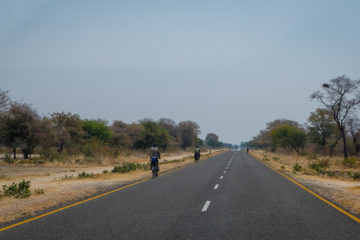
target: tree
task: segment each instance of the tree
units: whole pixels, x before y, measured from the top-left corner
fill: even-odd
[[[360,91],[358,90],[360,83],[359,81],[352,80],[344,76],[340,76],[323,85],[323,91],[314,92],[311,96],[312,99],[315,99],[322,103],[331,113],[333,118],[336,123],[339,130],[341,134],[343,142],[343,147],[344,159],[348,158],[348,154],[346,134],[346,123],[348,115],[360,104]]]
[[[141,145],[143,138],[144,132],[144,128],[142,125],[134,123],[130,124],[127,124],[121,121],[114,121],[111,127],[112,131],[112,138],[111,140],[112,146],[116,147],[127,148],[142,148],[137,145]]]
[[[0,89],[0,113],[3,112],[7,111],[11,101],[10,102],[10,97],[8,95],[8,91],[3,91],[5,90]]]
[[[162,148],[166,148],[169,142],[170,138],[170,136],[167,130],[159,125],[158,123],[152,120],[147,119],[140,121],[141,125],[144,127],[143,137],[142,141],[137,142],[137,147],[145,149],[146,148],[151,147],[152,144],[156,144],[160,147]]]
[[[177,126],[175,121],[171,119],[165,118],[161,118],[158,122],[160,126],[161,126],[167,130],[172,138],[176,141],[180,140],[179,139],[179,135],[178,126]]]
[[[341,136],[338,131],[337,126],[334,120],[333,120],[331,112],[327,109],[318,108],[318,109],[310,114],[308,121],[310,125],[308,127],[308,134],[311,142],[318,144],[324,148],[329,146],[330,157],[332,157],[334,149],[338,143],[341,138]]]
[[[38,134],[40,130],[40,118],[38,114],[32,109],[30,105],[23,103],[15,103],[17,102],[11,104],[9,109],[4,116],[2,131],[4,135],[4,141],[5,145],[12,149],[15,160],[16,158],[16,149],[21,148],[23,154],[25,159],[29,158],[29,154],[33,153],[34,148],[38,143]]]
[[[200,134],[200,129],[199,125],[195,122],[191,121],[183,121],[178,124],[180,138],[181,140],[181,147],[184,149],[191,146],[194,146],[195,143],[197,138],[198,138],[198,134]]]
[[[60,153],[62,153],[65,146],[71,142],[75,142],[78,143],[84,135],[83,126],[83,122],[77,114],[60,112],[58,113],[51,113],[51,122],[52,120],[54,130],[52,134],[58,151]]]
[[[270,137],[271,135],[272,142],[274,145],[286,148],[290,148],[296,151],[296,153],[300,154],[300,151],[305,147],[306,141],[306,135],[304,130],[294,126],[286,124],[279,126],[270,132]]]
[[[111,136],[111,132],[106,124],[106,122],[102,120],[85,120],[83,123],[83,129],[85,132],[85,138],[89,139],[90,138],[94,138],[103,142],[107,142],[110,140]]]
[[[329,138],[333,135],[335,130],[334,128],[334,124],[336,124],[333,119],[330,111],[326,109],[322,109],[318,108],[320,109],[316,109],[316,111],[311,113],[308,119],[308,121],[310,124],[308,128],[310,140],[313,142],[318,144],[324,147],[327,145]]]
[[[353,142],[355,150],[355,153],[357,156],[360,150],[359,138],[360,136],[360,122],[359,118],[355,115],[352,116],[347,119],[347,128]]]
[[[206,140],[207,145],[208,145],[212,148],[213,148],[217,147],[219,136],[214,133],[208,133],[206,136],[205,140]]]

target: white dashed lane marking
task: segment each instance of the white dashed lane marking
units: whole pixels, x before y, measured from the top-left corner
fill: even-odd
[[[201,211],[204,212],[206,212],[207,211],[209,206],[211,202],[212,201],[206,201],[206,202]]]
[[[214,190],[218,189],[219,185],[220,184],[216,184],[214,187]]]

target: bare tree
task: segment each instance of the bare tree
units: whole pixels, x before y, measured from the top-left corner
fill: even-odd
[[[358,89],[360,82],[359,80],[352,80],[344,76],[340,76],[323,85],[323,91],[314,92],[311,96],[312,99],[315,99],[322,103],[331,113],[333,118],[336,123],[339,130],[341,134],[343,142],[343,148],[344,158],[348,158],[347,144],[346,137],[346,124],[347,118],[350,112],[356,108],[360,103],[360,92]]]

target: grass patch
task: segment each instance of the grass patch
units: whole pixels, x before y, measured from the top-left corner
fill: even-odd
[[[159,164],[163,164],[178,163],[183,162],[187,159],[185,158],[181,159],[173,160],[165,160]]]
[[[113,170],[111,171],[114,173],[118,172],[119,173],[124,173],[134,171],[138,169],[146,170],[150,170],[150,163],[145,164],[139,163],[128,162],[124,162],[123,164],[118,166],[114,166]]]
[[[352,168],[356,167],[358,160],[356,157],[349,157],[351,158],[347,158],[343,160],[343,165],[347,167]]]

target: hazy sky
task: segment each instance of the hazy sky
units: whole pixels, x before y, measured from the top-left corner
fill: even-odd
[[[182,120],[194,120],[201,126],[202,136],[211,131],[217,133],[223,141],[235,143],[250,139],[271,120],[283,118],[304,122],[317,105],[309,100],[309,95],[325,81],[344,74],[353,79],[360,79],[360,1],[355,0],[263,1],[250,0],[246,1],[184,1],[88,1],[1,0],[0,5],[0,88],[10,90],[11,98],[31,103],[42,114],[60,111],[70,111],[78,114],[83,118],[103,118],[111,121],[116,119],[131,123],[145,117],[156,119],[163,117],[171,118],[178,122]]]

